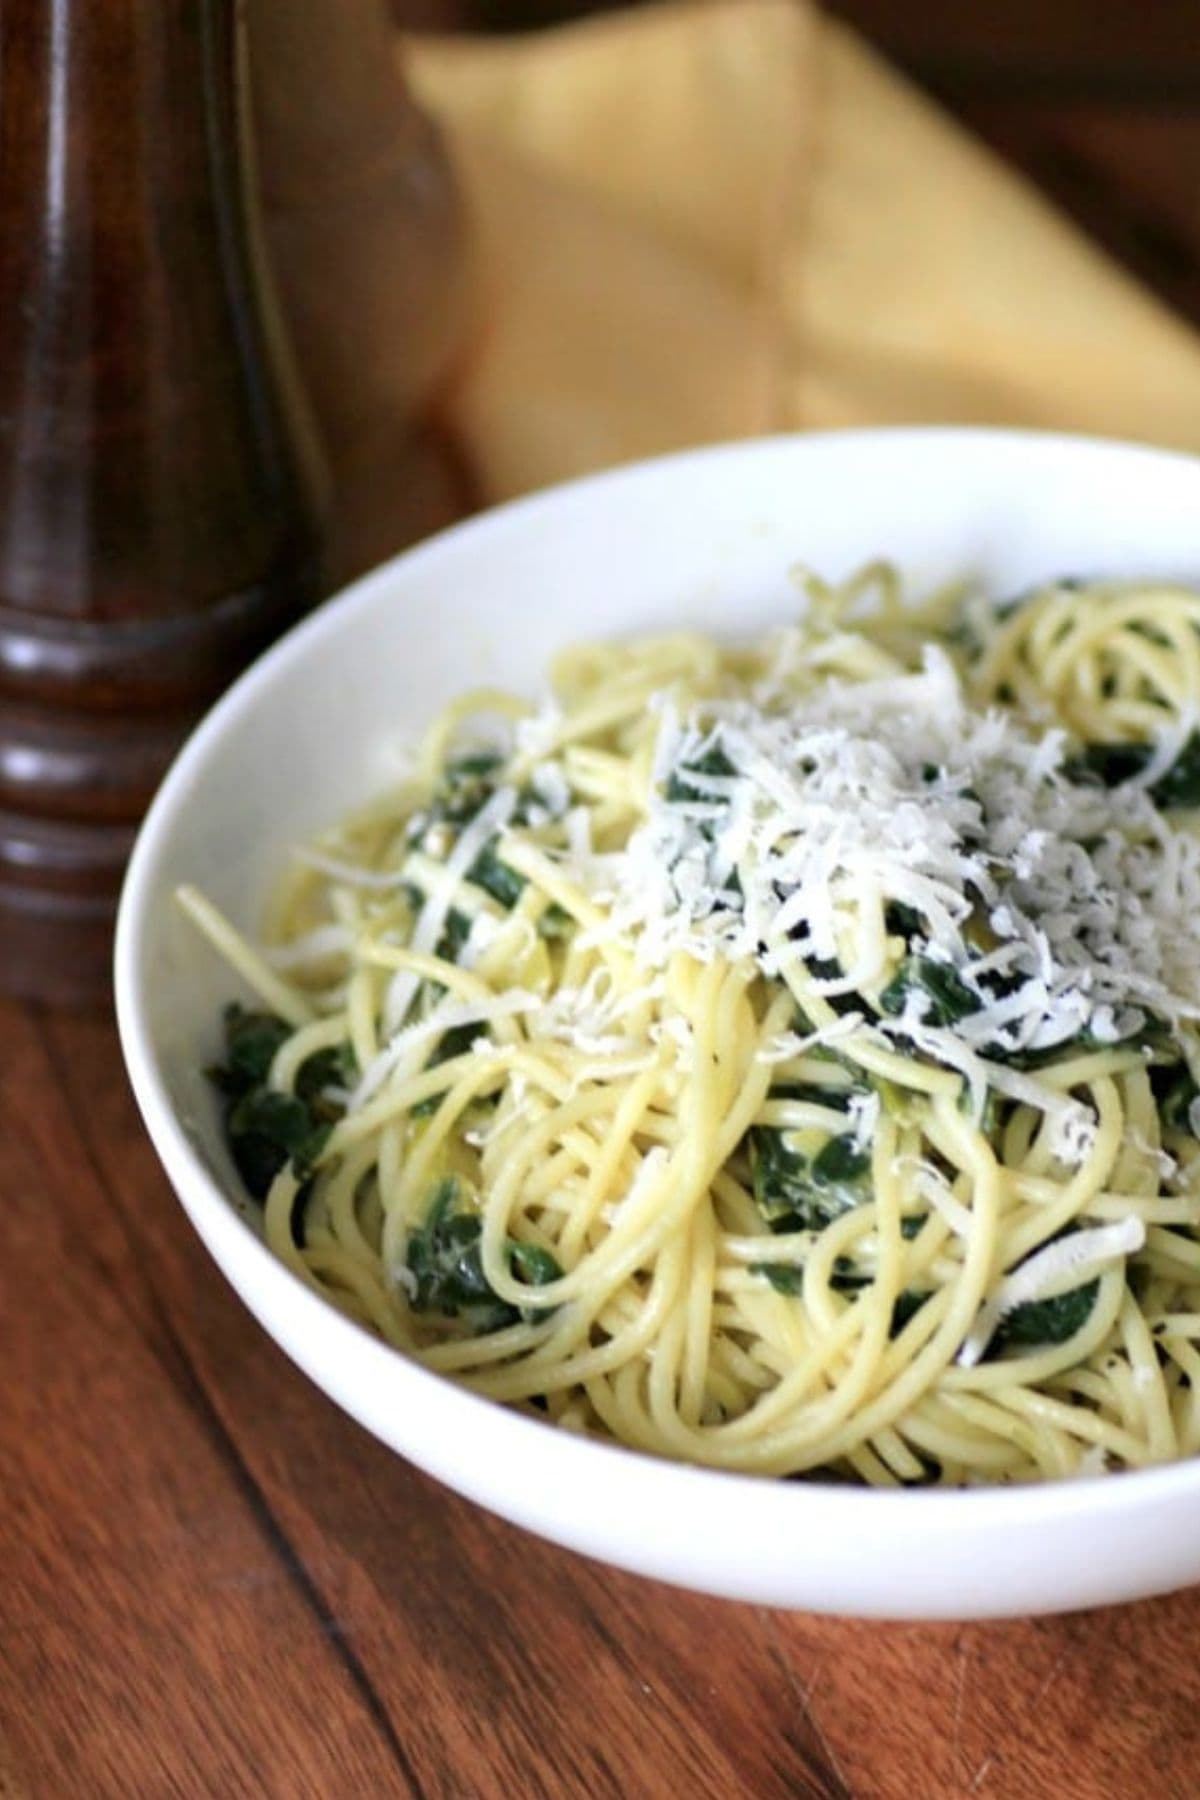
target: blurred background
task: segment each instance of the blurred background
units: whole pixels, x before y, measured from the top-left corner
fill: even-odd
[[[902,70],[1029,176],[1114,255],[1193,321],[1200,323],[1200,33],[1195,0],[1004,0],[1003,4],[973,5],[957,0],[832,0],[824,9],[857,28]],[[528,30],[610,9],[594,0],[390,0],[397,21],[417,29]]]

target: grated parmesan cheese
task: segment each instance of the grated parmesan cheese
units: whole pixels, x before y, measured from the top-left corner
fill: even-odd
[[[467,1025],[489,1024],[500,1018],[535,1013],[543,1003],[537,994],[513,990],[484,1000],[464,1002],[443,1001],[425,1017],[396,1032],[363,1071],[349,1099],[349,1111],[356,1111],[366,1104],[390,1076],[402,1069],[409,1072],[417,1067],[420,1053],[428,1043],[441,1038],[447,1031]],[[471,1045],[475,1052],[492,1048],[487,1039]]]
[[[878,1092],[873,1090],[868,1093],[853,1093],[847,1103],[847,1115],[855,1148],[861,1152],[869,1149],[877,1129],[881,1110],[881,1100]]]
[[[513,788],[505,786],[497,789],[461,831],[443,866],[443,877],[436,890],[427,895],[409,939],[409,948],[420,954],[432,954],[441,938],[458,887],[480,854],[509,821],[516,807],[517,795]],[[388,987],[384,1009],[385,1028],[391,1033],[401,1025],[420,987],[420,978],[408,971],[400,971]]]
[[[972,1367],[979,1362],[1002,1320],[1018,1306],[1054,1297],[1083,1284],[1117,1259],[1141,1251],[1147,1238],[1144,1220],[1132,1215],[1116,1224],[1086,1229],[1048,1244],[1003,1278],[991,1296],[984,1302],[956,1360],[963,1367]]]
[[[1068,780],[1063,732],[1036,734],[1010,714],[972,710],[949,658],[929,646],[922,672],[898,679],[826,686],[779,709],[739,698],[703,702],[681,718],[672,702],[661,700],[646,819],[621,852],[575,857],[572,873],[595,901],[610,907],[609,930],[635,944],[639,962],[660,969],[674,953],[754,959],[772,975],[784,946],[809,963],[837,965],[813,978],[813,992],[829,998],[857,992],[874,1001],[895,970],[899,952],[883,915],[901,905],[920,921],[909,951],[947,968],[964,984],[975,1007],[946,1029],[927,1019],[928,997],[913,989],[900,1016],[871,1019],[870,1027],[963,1073],[978,1111],[990,1086],[1052,1112],[1061,1155],[1078,1163],[1094,1136],[1095,1120],[1077,1103],[1001,1064],[1007,1056],[1058,1049],[1088,1031],[1098,1045],[1127,1040],[1153,1015],[1176,1026],[1200,1021],[1200,842],[1171,826],[1142,785],[1105,789]],[[704,772],[703,759],[716,749],[732,774]]]

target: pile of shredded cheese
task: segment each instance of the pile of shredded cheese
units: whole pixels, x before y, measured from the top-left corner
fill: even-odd
[[[1100,1043],[1131,1036],[1144,1022],[1143,1007],[1175,1024],[1200,1018],[1200,840],[1172,828],[1139,783],[1111,790],[1066,779],[1067,735],[1059,729],[1035,737],[1026,724],[1000,709],[973,710],[945,653],[931,646],[919,675],[821,690],[780,714],[745,700],[707,702],[681,719],[669,699],[662,704],[646,821],[618,853],[569,861],[596,901],[612,905],[609,930],[630,940],[639,961],[661,966],[673,953],[755,959],[766,974],[775,973],[797,940],[815,958],[840,961],[839,973],[812,986],[823,997],[877,992],[894,962],[882,913],[893,902],[921,915],[920,948],[961,975],[980,1005],[956,1024],[955,1036],[970,1048],[1047,1049],[1087,1031]],[[916,994],[904,1016],[887,1030],[906,1034],[924,1015]],[[994,945],[984,953],[967,937],[970,924],[983,925]],[[685,779],[698,798],[669,801],[671,780]],[[698,769],[717,750],[732,771],[709,775]],[[1003,976],[1005,993],[995,998],[984,981]]]

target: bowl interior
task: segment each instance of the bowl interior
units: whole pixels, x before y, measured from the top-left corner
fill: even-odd
[[[799,564],[835,580],[881,554],[898,564],[914,591],[965,575],[1000,596],[1052,575],[1200,577],[1200,463],[1148,450],[1012,433],[902,431],[774,440],[699,452],[594,478],[484,515],[384,567],[304,623],[241,679],[187,744],[153,806],[132,861],[118,929],[117,996],[122,1038],[140,1104],[172,1180],[213,1253],[253,1309],[321,1384],[387,1441],[477,1497],[553,1536],[672,1579],[752,1598],[846,1610],[958,1616],[1095,1602],[1200,1577],[1200,1474],[1194,1466],[1061,1489],[970,1495],[864,1495],[686,1471],[566,1438],[467,1396],[404,1362],[313,1299],[254,1242],[252,1212],[239,1220],[236,1183],[203,1067],[217,1047],[220,1005],[237,983],[170,902],[177,883],[194,882],[251,931],[285,850],[396,780],[406,749],[441,703],[470,686],[497,685],[536,695],[554,651],[576,639],[685,625],[726,634],[752,634],[795,612]],[[1128,1548],[1103,1560],[1070,1552],[1083,1493],[1089,1518],[1144,1520],[1153,1495],[1172,1512],[1187,1500],[1196,1518],[1185,1546]],[[966,1579],[971,1547],[988,1519],[1044,1526],[1053,1515],[1064,1527],[1059,1562],[1020,1582],[1002,1558]],[[523,1498],[521,1482],[441,1454],[438,1419],[463,1406],[502,1462],[511,1444],[562,1488],[563,1500]],[[752,1511],[785,1519],[828,1506],[834,1547],[822,1565],[747,1551],[743,1523]],[[677,1496],[696,1521],[674,1547],[647,1547],[644,1520]],[[888,1576],[848,1538],[846,1521],[860,1516],[874,1529],[889,1518]],[[598,1482],[614,1507],[638,1499],[642,1519],[608,1520],[581,1493]],[[948,1531],[965,1546],[960,1559],[937,1557],[930,1531]],[[705,1536],[734,1508],[739,1546]],[[911,1542],[912,1570],[896,1571],[896,1534]],[[383,1384],[394,1399],[365,1398],[362,1383]]]

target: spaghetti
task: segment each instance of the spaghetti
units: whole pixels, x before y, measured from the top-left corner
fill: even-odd
[[[1169,585],[1055,583],[1007,606],[951,594],[914,609],[885,565],[833,590],[812,581],[802,621],[743,647],[686,634],[572,648],[554,667],[553,700],[538,709],[505,693],[466,695],[442,713],[425,739],[410,782],[294,856],[273,903],[264,950],[255,950],[192,888],[179,898],[263,1004],[228,1013],[223,1085],[230,1143],[248,1187],[263,1199],[267,1242],[298,1276],[402,1350],[487,1395],[646,1451],[729,1469],[952,1485],[1071,1476],[1183,1457],[1200,1448],[1200,734],[1200,594]]]

